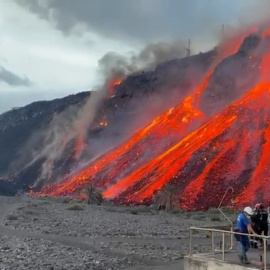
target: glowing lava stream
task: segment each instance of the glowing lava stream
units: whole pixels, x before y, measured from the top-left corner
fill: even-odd
[[[270,156],[270,119],[264,119],[265,125],[265,131],[263,137],[264,143],[262,147],[262,153],[259,160],[257,165],[248,183],[243,192],[239,195],[237,199],[236,199],[238,203],[242,202],[243,203],[249,203],[250,199],[252,201],[258,200],[263,201],[270,201],[270,168],[269,164]],[[269,68],[270,64],[270,53],[264,56],[262,63],[262,80],[270,80],[270,72]],[[270,34],[270,27],[264,31],[263,35]],[[265,86],[270,92],[270,83]]]
[[[140,202],[144,199],[152,195],[153,191],[162,187],[167,180],[172,178],[176,174],[179,169],[179,167],[183,166],[190,157],[190,153],[193,153],[193,150],[198,148],[205,141],[198,143],[198,138],[204,138],[204,133],[209,130],[205,126],[192,132],[182,139],[182,140],[154,159],[150,161],[117,183],[118,184],[113,185],[107,190],[103,193],[104,197],[113,198],[117,196],[129,186],[137,183],[135,182],[147,177],[147,183],[136,192],[132,193],[126,197],[127,201],[131,201]],[[235,116],[227,119],[226,124],[225,122],[223,127],[219,126],[220,130],[213,130],[209,132],[208,137],[210,139],[217,136],[217,133],[222,131],[232,123],[235,119]],[[178,153],[179,147],[183,151],[182,154]],[[195,140],[194,136],[198,137]]]
[[[215,174],[208,175],[218,161],[228,152],[234,149],[238,143],[242,141],[241,135],[244,129],[252,134],[256,140],[265,132],[267,137],[270,135],[268,130],[260,129],[260,110],[265,109],[264,113],[270,120],[270,108],[267,107],[270,102],[270,93],[269,89],[270,83],[266,82],[262,82],[249,92],[242,98],[226,108],[222,113],[211,118],[208,122],[185,137],[179,142],[157,157],[141,167],[105,191],[103,195],[108,198],[116,198],[120,201],[126,203],[141,203],[152,196],[153,191],[162,187],[170,179],[176,176],[184,170],[187,162],[194,162],[194,170],[198,170],[198,176],[193,179],[178,178],[178,185],[183,184],[183,189],[178,192],[182,209],[202,209],[208,206],[215,206],[219,201],[220,193],[218,189],[225,191],[229,183],[219,181],[229,176],[231,172],[225,168],[223,168]],[[204,169],[200,172],[196,165],[198,159],[193,157],[199,150],[204,148],[208,149],[206,152],[209,156],[204,165]],[[265,168],[269,171],[269,167],[266,166],[266,157],[269,157],[269,142],[262,147],[262,153],[258,166],[264,161]],[[242,183],[239,187],[236,176],[231,182],[237,188],[238,184],[237,194],[241,194],[242,188],[249,179],[241,179]],[[245,151],[251,150],[254,142],[253,140],[246,140],[246,145],[241,149]],[[269,176],[259,169],[264,177],[262,177],[261,183],[265,184],[265,178]],[[256,187],[256,182],[251,179],[252,187]],[[218,144],[210,145],[218,139]],[[239,205],[245,201],[237,200]],[[247,157],[247,152],[240,152]],[[264,196],[268,196],[269,203],[269,196],[263,191]],[[236,158],[244,158],[241,155]],[[267,192],[270,190],[268,184]],[[251,200],[250,196],[246,201]]]
[[[151,191],[162,186],[168,177],[174,178],[175,169],[179,164],[173,161],[169,162],[164,161],[164,166],[154,166],[156,159],[151,160],[151,156],[143,160],[144,162],[150,159],[146,165],[141,165],[142,160],[138,161],[145,151],[145,147],[150,148],[153,156],[160,154],[166,149],[173,155],[178,154],[174,152],[178,146],[178,144],[171,148],[168,147],[177,141],[191,129],[199,125],[204,119],[202,113],[196,109],[200,94],[208,83],[208,80],[216,64],[225,57],[236,51],[242,39],[239,39],[239,44],[230,43],[229,48],[222,46],[220,51],[220,55],[210,69],[200,86],[190,95],[183,100],[178,106],[171,109],[158,116],[148,125],[136,133],[127,141],[118,147],[110,151],[90,164],[79,172],[64,179],[61,183],[46,186],[41,190],[40,194],[57,195],[73,194],[77,190],[89,183],[93,183],[104,190],[108,185],[112,185],[108,190],[103,193],[107,197],[112,197],[112,194],[119,194],[122,190],[116,192],[114,188],[118,189],[118,187],[127,188],[122,185],[130,175],[134,175],[133,181],[136,182],[140,174],[139,169],[148,165],[148,169],[152,168],[153,171],[157,170],[160,176],[163,180],[159,179],[154,182],[149,181],[148,186],[152,185],[149,190],[142,189],[140,192],[137,192],[138,198],[136,201],[140,200],[150,195]],[[161,141],[165,139],[168,134],[172,137],[159,148],[155,146]],[[188,151],[193,151],[186,144],[186,155],[182,162],[189,157]],[[199,134],[194,131],[179,143],[184,143],[193,134]],[[127,168],[134,171],[126,177],[125,172]],[[234,119],[233,117],[227,120],[228,127]],[[158,156],[157,160],[161,160],[165,153]],[[121,178],[120,183],[112,184],[116,182]],[[169,174],[163,174],[166,170]],[[213,137],[217,136],[213,133]],[[148,142],[146,146],[144,142]]]
[[[257,126],[255,130],[250,130],[254,136],[260,135],[265,131],[260,128],[259,124],[262,119],[259,119],[257,115],[252,115],[252,119],[247,119],[247,115],[240,113],[245,107],[252,111],[259,113],[263,109],[266,111],[264,115],[269,123],[269,111],[267,107],[269,103],[269,82],[260,82],[241,99],[230,106],[220,114],[207,122],[206,126],[199,128],[184,138],[178,143],[157,157],[135,171],[104,192],[104,196],[110,198],[118,197],[121,202],[135,202],[140,203],[144,200],[150,197],[155,189],[159,189],[179,172],[180,168],[185,166],[186,162],[192,160],[192,154],[208,144],[223,133],[231,129],[233,122],[228,122],[228,120],[236,119],[240,129],[241,120],[248,125],[248,121],[255,121]],[[181,204],[182,208],[191,209],[198,209],[196,202],[199,196],[203,191],[206,176],[222,156],[230,149],[234,147],[237,138],[232,139],[228,136],[224,142],[220,141],[222,143],[221,150],[204,168],[197,178],[193,179],[189,179],[189,184],[181,192]],[[262,149],[263,153],[257,167],[254,172],[256,176],[258,167],[262,167],[268,172],[270,172],[270,168],[266,166],[266,162],[269,156],[270,144],[266,143]],[[259,188],[254,179],[250,180],[249,188],[252,189],[253,199],[257,193],[255,187],[265,195],[261,188],[267,183],[266,177],[269,175],[265,173],[265,177],[261,177],[263,184]],[[267,79],[269,74],[265,73],[268,69],[269,57],[267,53],[263,59],[261,80]],[[252,145],[253,141],[249,141],[250,145],[243,148],[247,151]],[[266,129],[265,137],[270,139],[269,133]],[[236,133],[240,133],[235,129],[231,137]],[[184,143],[188,139],[188,148]],[[227,114],[232,110],[235,114]],[[217,184],[222,187],[222,182]],[[223,172],[223,178],[227,173]],[[250,196],[246,201],[251,200]],[[260,199],[267,199],[261,196]],[[203,132],[208,130],[208,134]],[[267,188],[269,189],[269,179]],[[212,201],[212,206],[216,202]],[[245,127],[241,126],[243,131]],[[196,134],[197,138],[192,135]],[[246,151],[242,154],[246,155]],[[247,183],[249,178],[246,178]]]
[[[169,134],[174,134],[174,137],[169,139],[176,141],[185,134],[188,128],[193,124],[195,120],[202,121],[203,117],[201,113],[198,111],[189,107],[190,102],[188,97],[185,102],[181,103],[177,108],[173,108],[165,112],[156,118],[143,129],[137,132],[127,141],[98,159],[81,171],[73,176],[69,177],[56,186],[53,184],[52,186],[48,185],[41,191],[41,194],[57,195],[62,194],[69,194],[87,183],[90,179],[95,177],[99,181],[95,184],[100,187],[104,187],[114,179],[117,175],[121,175],[120,171],[124,171],[126,167],[131,167],[133,162],[133,166],[139,166],[135,164],[137,158],[144,154],[146,150],[144,141],[147,141],[147,146],[151,151],[152,156],[158,153],[163,149],[167,147],[166,141],[159,149],[156,145],[159,140]],[[103,171],[102,180],[96,174],[101,171]]]
[[[270,123],[268,120],[268,125],[264,134],[264,138],[265,142],[262,147],[262,154],[249,182],[243,192],[237,197],[236,201],[237,203],[246,204],[250,203],[250,201],[270,202],[270,168],[269,164],[270,156]]]

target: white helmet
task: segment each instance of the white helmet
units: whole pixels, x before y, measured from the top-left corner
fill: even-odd
[[[254,212],[252,208],[250,207],[246,207],[243,209],[245,210],[243,211],[249,215],[253,215]]]

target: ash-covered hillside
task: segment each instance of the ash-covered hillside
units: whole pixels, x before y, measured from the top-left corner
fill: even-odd
[[[13,195],[20,189],[25,191],[29,190],[29,186],[38,189],[45,183],[58,180],[78,166],[101,153],[125,139],[134,131],[145,124],[156,115],[173,104],[177,103],[196,86],[216,56],[216,50],[180,59],[175,59],[161,64],[153,70],[138,72],[129,76],[113,88],[113,92],[98,100],[94,111],[89,112],[89,124],[87,112],[84,107],[90,99],[96,96],[96,92],[83,92],[60,99],[36,102],[21,108],[14,109],[0,115],[0,194]],[[84,125],[73,125],[82,115],[84,119]],[[75,137],[84,129],[84,135],[83,139]],[[91,114],[96,114],[91,122]],[[76,153],[80,145],[80,154]],[[84,110],[84,115],[80,112]]]

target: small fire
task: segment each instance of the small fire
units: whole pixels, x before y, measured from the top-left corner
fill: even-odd
[[[121,82],[121,80],[117,80],[114,84],[114,86],[119,85]]]
[[[105,116],[104,116],[100,118],[97,124],[99,126],[97,127],[102,127],[103,125],[103,127],[108,125],[108,122]]]
[[[113,79],[109,81],[108,86],[109,91],[113,91],[115,87],[121,84],[122,80],[118,79]]]

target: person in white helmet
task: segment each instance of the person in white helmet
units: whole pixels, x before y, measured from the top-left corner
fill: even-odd
[[[251,225],[250,218],[253,214],[253,209],[250,207],[245,207],[243,212],[239,213],[237,217],[237,222],[235,230],[237,232],[248,234],[251,233],[256,235],[256,234]],[[247,258],[247,252],[250,248],[250,244],[249,237],[245,235],[238,235],[236,234],[235,236],[238,243],[239,251],[238,257],[239,257],[241,263],[248,264],[249,264],[249,262]]]

